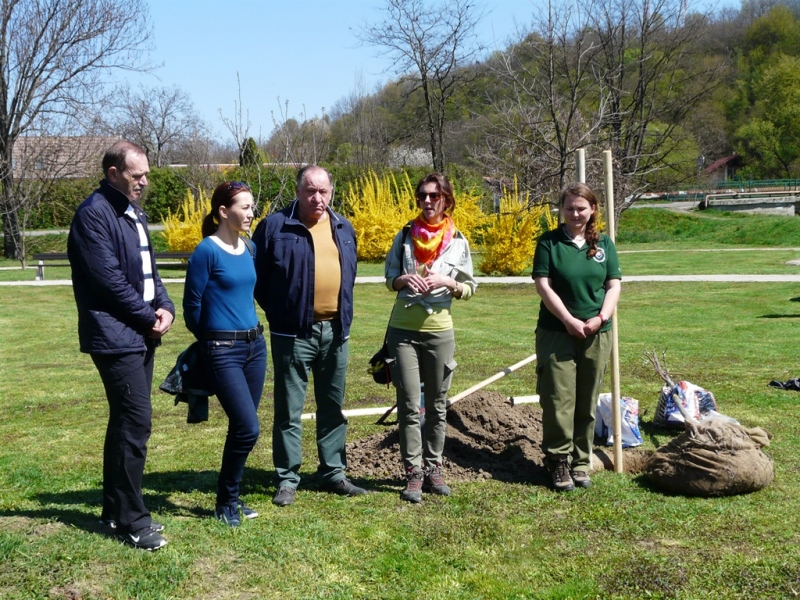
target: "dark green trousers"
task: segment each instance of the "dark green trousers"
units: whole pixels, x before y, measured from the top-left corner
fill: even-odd
[[[345,445],[347,420],[343,413],[344,396],[349,347],[347,340],[342,340],[341,323],[337,320],[315,322],[310,340],[272,334],[270,339],[274,371],[274,401],[273,458],[276,470],[277,486],[297,487],[300,481],[299,472],[302,460],[301,433],[301,416],[306,398],[310,372],[313,373],[316,408],[316,435],[319,460],[318,472],[323,483],[333,483],[345,477],[346,459]]]
[[[537,389],[542,410],[543,432],[542,449],[545,455],[545,466],[552,467],[561,457],[569,457],[573,471],[590,471],[596,407],[611,349],[611,331],[603,332],[581,339],[571,336],[565,332],[550,331],[537,327],[536,336],[537,370]]]

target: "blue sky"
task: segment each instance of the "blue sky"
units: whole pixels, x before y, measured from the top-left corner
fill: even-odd
[[[220,117],[220,109],[227,118],[233,118],[235,104],[238,99],[237,72],[241,82],[241,101],[250,122],[250,136],[267,138],[273,128],[273,114],[278,120],[288,100],[288,115],[297,118],[319,116],[354,89],[359,73],[369,93],[392,76],[389,60],[379,57],[379,49],[359,45],[356,34],[366,21],[378,21],[381,0],[148,0],[154,31],[154,51],[150,57],[153,62],[164,66],[144,78],[128,78],[133,85],[136,80],[149,87],[178,86],[190,95],[199,114],[222,139],[231,139]],[[480,41],[490,50],[504,48],[518,26],[528,26],[537,3],[533,0],[477,0],[486,12],[478,31]]]

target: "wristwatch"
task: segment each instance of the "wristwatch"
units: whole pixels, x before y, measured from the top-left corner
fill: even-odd
[[[458,281],[455,281],[454,285],[451,290],[453,295],[455,295],[458,293],[459,287]]]
[[[607,321],[608,323],[608,318],[605,317],[602,313],[598,313],[598,315],[597,315],[601,320],[601,327],[606,325]]]

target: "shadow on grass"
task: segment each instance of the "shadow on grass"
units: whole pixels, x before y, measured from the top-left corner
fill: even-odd
[[[777,319],[788,318],[786,319],[800,318],[800,314],[768,314],[766,315],[762,315],[756,318],[765,319]]]
[[[144,504],[153,514],[174,517],[207,518],[213,515],[214,505],[204,506],[177,504],[170,499],[173,494],[199,492],[214,496],[217,488],[218,472],[209,470],[197,471],[183,470],[145,473],[143,480],[143,490]],[[41,504],[42,508],[14,509],[0,510],[0,517],[25,517],[35,519],[54,520],[91,533],[108,533],[107,529],[99,524],[99,520],[102,504],[102,487],[92,489],[70,490],[59,492],[44,492],[33,495],[33,499]],[[242,495],[258,494],[271,496],[276,490],[274,483],[274,471],[270,470],[246,468],[242,482]],[[317,473],[304,474],[300,490],[327,493]],[[379,491],[374,480],[351,479],[355,484],[372,492]],[[394,485],[389,491],[396,492]]]

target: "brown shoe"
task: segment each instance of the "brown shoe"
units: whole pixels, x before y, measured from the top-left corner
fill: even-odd
[[[583,488],[589,488],[592,483],[588,472],[582,471],[570,471],[570,475],[573,481],[575,486]]]
[[[451,489],[444,483],[442,476],[442,466],[440,463],[436,463],[433,467],[426,467],[425,472],[423,486],[424,491],[440,495],[449,496],[451,493]]]
[[[553,489],[558,492],[573,491],[575,488],[573,480],[571,476],[567,458],[562,456],[559,460],[556,466],[551,468],[551,477]]]
[[[407,484],[406,489],[402,491],[400,496],[402,500],[414,503],[420,503],[422,499],[423,472],[421,468],[417,466],[407,468]]]

